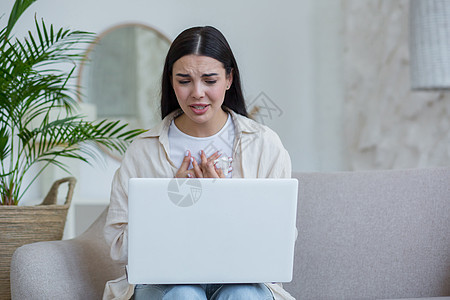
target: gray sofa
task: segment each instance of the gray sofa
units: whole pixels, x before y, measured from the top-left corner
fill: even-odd
[[[294,173],[294,177],[299,178],[298,227],[299,234],[296,244],[294,274],[294,281],[283,286],[297,299],[382,299],[450,297],[450,168],[324,173]],[[109,252],[101,233],[105,218],[104,212],[93,225],[82,235],[72,240],[45,242],[26,245],[16,250],[11,263],[11,286],[13,299],[101,299],[105,281],[119,277],[124,268],[109,259]]]

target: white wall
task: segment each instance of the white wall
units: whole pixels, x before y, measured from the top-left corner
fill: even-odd
[[[343,26],[344,22],[341,1],[333,0],[318,0],[313,2],[311,27],[312,35],[312,83],[314,96],[310,100],[314,105],[314,120],[310,121],[314,125],[315,147],[317,153],[315,159],[315,170],[325,171],[348,170],[349,158],[346,152],[346,147],[344,135],[344,103],[345,93],[344,89],[343,58],[344,49],[343,36]]]

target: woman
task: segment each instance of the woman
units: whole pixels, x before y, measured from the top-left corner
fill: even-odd
[[[112,183],[111,200],[105,227],[105,239],[111,246],[111,257],[126,265],[127,259],[127,226],[128,222],[127,187],[128,179],[132,177],[179,177],[202,178],[247,177],[251,178],[290,177],[291,171],[290,157],[276,134],[268,128],[248,119],[241,87],[239,70],[232,52],[225,38],[217,29],[208,26],[188,29],[182,32],[173,42],[166,57],[162,80],[161,112],[163,120],[159,125],[135,139],[128,149]],[[293,299],[277,284],[234,284],[222,285],[214,284],[192,285],[129,285],[125,276],[116,280],[108,282],[105,288],[104,299],[128,299],[134,294],[134,299],[226,299],[231,296],[239,299]]]

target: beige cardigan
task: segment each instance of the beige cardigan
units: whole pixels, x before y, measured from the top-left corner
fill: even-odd
[[[128,255],[127,250],[128,202],[127,190],[128,179],[134,177],[145,177],[168,178],[174,177],[179,167],[174,165],[168,156],[169,150],[168,131],[172,120],[183,112],[179,110],[167,115],[159,125],[136,138],[127,150],[120,167],[113,178],[109,210],[104,230],[105,238],[111,248],[110,254],[112,258],[126,264]],[[239,178],[289,178],[291,174],[291,163],[289,155],[283,146],[277,134],[267,127],[234,112],[229,110],[235,126],[235,140],[233,148],[233,170],[232,177]],[[134,291],[134,286],[127,283],[126,275],[106,283],[103,299],[129,299]],[[266,284],[272,291],[276,299],[294,299],[277,284]]]

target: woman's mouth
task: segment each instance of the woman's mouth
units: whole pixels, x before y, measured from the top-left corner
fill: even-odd
[[[210,105],[206,104],[199,104],[197,105],[190,105],[190,107],[195,114],[202,114],[206,112],[209,108]]]

